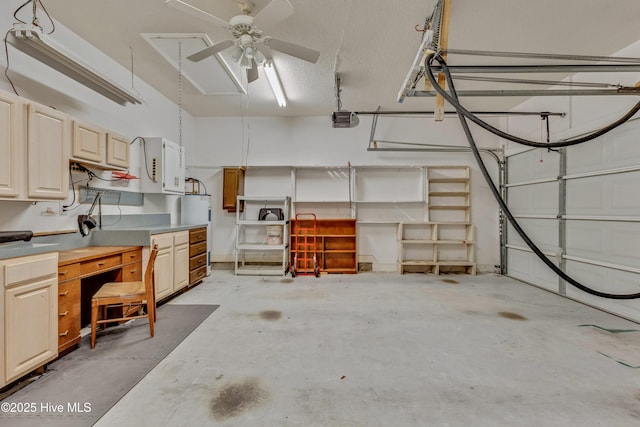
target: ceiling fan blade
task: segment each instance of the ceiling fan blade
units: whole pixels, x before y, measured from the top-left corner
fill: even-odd
[[[296,44],[269,37],[265,37],[262,43],[272,49],[286,54],[312,63],[316,63],[320,54],[319,52]]]
[[[251,63],[251,68],[247,68],[247,79],[248,83],[250,83],[258,79],[259,76],[258,69],[256,62],[252,58]]]
[[[289,0],[273,0],[265,6],[254,18],[254,24],[258,27],[267,27],[272,26],[282,21],[293,14],[293,7]]]
[[[219,18],[189,4],[181,0],[165,0],[165,4],[175,8],[179,10],[214,24],[215,25],[223,27],[227,27],[229,24],[225,21]]]
[[[187,57],[187,59],[194,62],[198,62],[215,54],[221,51],[231,47],[235,45],[234,41],[228,40],[223,41],[215,44],[202,50],[191,55]]]

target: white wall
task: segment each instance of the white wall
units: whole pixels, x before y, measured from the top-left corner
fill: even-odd
[[[9,74],[19,94],[27,99],[51,106],[76,118],[105,128],[133,139],[137,136],[163,136],[178,143],[178,106],[136,77],[132,86],[144,100],[143,104],[122,106],[110,100],[31,58],[9,45]],[[41,215],[48,207],[59,213],[61,202],[40,202],[35,205],[23,202],[0,202],[0,230],[29,229],[36,231],[47,231],[76,229],[76,215],[87,210],[88,206],[82,206],[66,215]],[[131,72],[114,61],[56,22],[56,30],[51,36],[101,72],[124,87],[131,88]],[[153,213],[172,212],[172,221],[177,222],[177,196],[147,195],[144,207],[129,207],[103,206],[103,213],[113,214],[124,213]],[[5,0],[0,3],[0,28],[4,34],[14,24],[13,11],[25,2],[21,0]],[[183,111],[183,141],[185,145],[193,138],[193,117]],[[132,163],[131,174],[141,176],[139,161],[139,142],[131,146]],[[139,186],[135,180],[126,185],[119,183],[117,188],[136,192]],[[14,92],[4,74],[0,78],[0,90]],[[94,180],[91,185],[97,187],[111,187],[109,183]],[[0,57],[0,67],[5,68],[6,58],[4,52]],[[30,7],[26,7],[21,17],[29,16]],[[44,18],[40,21],[46,29],[48,24]],[[110,173],[104,173],[103,178],[110,178]],[[80,179],[80,175],[74,174],[74,179]]]
[[[352,129],[332,129],[329,111],[325,117],[300,117],[278,118],[255,117],[249,118],[195,118],[195,145],[186,146],[188,174],[205,182],[209,193],[213,194],[213,246],[212,251],[214,260],[229,260],[233,251],[235,214],[221,210],[222,167],[248,166],[248,175],[252,166],[346,166],[348,162],[355,166],[370,165],[426,165],[445,164],[449,165],[466,164],[472,166],[472,221],[476,224],[477,262],[491,268],[499,262],[498,209],[470,154],[449,154],[418,152],[371,152],[367,150],[371,128],[371,117],[361,116],[359,126]],[[466,141],[456,118],[448,118],[443,122],[436,122],[431,118],[402,118],[380,117],[375,135],[376,139],[418,143],[461,145],[466,146]],[[497,138],[474,128],[479,146],[497,148]],[[376,249],[381,253],[359,255],[370,255],[383,259],[395,259],[396,243],[393,234],[393,244]],[[496,181],[497,167],[495,161],[485,155],[485,160]],[[251,181],[247,180],[245,192],[252,195]],[[281,181],[274,177],[274,184]],[[530,119],[537,123],[538,117]]]

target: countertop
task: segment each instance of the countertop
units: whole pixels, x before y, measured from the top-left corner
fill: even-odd
[[[100,230],[94,229],[88,238],[78,239],[77,236],[73,239],[68,241],[62,240],[54,242],[13,242],[0,244],[0,260],[49,252],[63,251],[82,248],[88,246],[149,246],[151,235],[165,233],[183,231],[207,226],[207,224],[191,225],[168,225],[139,226],[117,229],[113,228]]]
[[[148,246],[152,235],[157,234],[184,231],[208,226],[205,224],[200,224],[198,225],[168,225],[142,226],[122,228],[112,228],[104,230],[94,230],[92,233],[92,245],[101,246],[116,246],[120,245],[135,246]]]

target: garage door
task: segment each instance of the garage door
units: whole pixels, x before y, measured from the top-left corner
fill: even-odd
[[[640,143],[640,121],[635,120],[596,140],[557,151],[530,150],[507,157],[507,199],[510,207],[523,228],[543,252],[571,276],[586,286],[605,292],[620,294],[640,292]],[[506,241],[506,270],[508,275],[544,288],[560,293],[620,315],[640,321],[640,300],[613,300],[596,297],[579,290],[560,279],[529,250],[512,228],[508,225]]]

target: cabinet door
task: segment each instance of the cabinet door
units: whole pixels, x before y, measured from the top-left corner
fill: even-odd
[[[173,293],[174,273],[173,235],[171,233],[153,235],[151,244],[158,244],[158,253],[155,261],[154,272],[154,277],[156,300],[159,300]]]
[[[184,186],[185,174],[183,154],[182,148],[178,145],[164,140],[163,145],[164,152],[162,158],[163,166],[163,191],[167,192],[184,193]]]
[[[99,163],[104,162],[104,149],[106,142],[106,134],[102,129],[76,121],[73,121],[73,128],[72,157],[81,160],[87,160]]]
[[[5,313],[6,317],[5,328],[5,382],[10,382],[51,360],[57,356],[58,340],[58,307],[57,278],[52,278],[7,289],[5,295]]]
[[[180,290],[189,284],[189,245],[186,243],[175,246],[174,251],[174,276],[175,282],[174,287],[174,291]]]
[[[235,212],[236,210],[237,196],[241,196],[244,195],[244,168],[225,168],[223,172],[223,209],[225,209],[229,212]],[[240,201],[240,212],[243,212],[244,206],[244,201]]]
[[[23,153],[25,129],[24,103],[18,98],[4,93],[0,93],[0,153],[3,153],[0,157],[0,197],[16,197],[20,195],[22,188],[22,175],[21,173],[24,169],[24,160]]]
[[[108,165],[125,168],[130,168],[130,146],[128,138],[123,137],[112,133],[107,133],[107,153],[106,162]]]
[[[68,116],[54,109],[36,104],[28,104],[28,197],[38,199],[66,199],[68,195],[69,179],[68,167],[70,144],[70,126]]]

